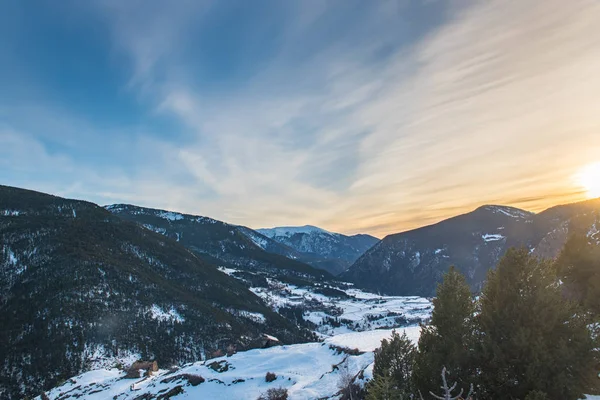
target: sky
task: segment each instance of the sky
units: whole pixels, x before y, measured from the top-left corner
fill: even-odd
[[[369,233],[379,237],[429,224],[486,204],[506,204],[538,212],[548,206],[586,199],[590,194],[578,174],[600,160],[600,7],[598,0],[337,0],[169,1],[146,0],[34,1],[7,0],[0,3],[0,183],[106,204],[128,203],[207,216],[252,228],[310,224],[346,234]]]

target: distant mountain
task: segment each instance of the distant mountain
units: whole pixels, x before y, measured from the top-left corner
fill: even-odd
[[[332,278],[328,272],[313,267],[299,260],[301,255],[294,250],[246,227],[233,225],[206,217],[123,204],[104,206],[109,211],[120,218],[134,222],[150,230],[170,238],[196,253],[204,259],[218,265],[254,270],[266,270],[280,277],[287,275],[290,279],[299,278],[316,279],[318,280]]]
[[[450,266],[454,265],[466,275],[468,281],[475,290],[480,289],[488,270],[494,267],[509,247],[525,247],[541,257],[552,258],[557,256],[569,236],[575,233],[583,233],[594,238],[598,236],[600,204],[600,199],[554,207],[538,214],[511,207],[489,205],[481,207],[472,212],[452,218],[430,226],[387,236],[356,261],[341,277],[368,289],[384,293],[400,295],[433,295],[437,284]]]
[[[247,227],[234,225],[206,217],[123,204],[105,205],[105,209],[120,217],[137,223],[148,229],[172,238],[209,261],[222,265],[239,268],[268,270],[279,275],[304,276],[313,279],[328,279],[346,270],[357,258],[379,240],[369,235],[346,236],[310,226],[300,227],[288,227],[254,230]]]
[[[336,275],[344,271],[364,253],[380,240],[370,235],[362,234],[347,236],[342,234],[329,232],[323,229],[313,226],[307,225],[299,227],[280,227],[256,230],[263,235],[295,250],[301,254],[302,260],[316,267],[325,269]]]
[[[0,186],[0,339],[0,399],[20,399],[31,396],[87,369],[141,359],[157,359],[161,365],[199,360],[206,354],[232,346],[248,348],[258,344],[263,334],[271,334],[288,343],[306,340],[309,335],[271,310],[239,281],[221,272],[176,241],[124,220],[91,203],[66,199],[12,187]],[[177,220],[178,216],[166,214],[167,220]]]

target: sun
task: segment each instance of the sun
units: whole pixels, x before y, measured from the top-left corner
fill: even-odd
[[[588,198],[595,198],[600,197],[600,162],[590,164],[581,169],[577,175],[577,183],[586,191]]]

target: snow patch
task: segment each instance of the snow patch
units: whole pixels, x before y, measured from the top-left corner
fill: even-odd
[[[9,248],[7,250],[8,261],[9,265],[17,266],[18,260],[13,251]]]
[[[411,326],[406,328],[384,329],[362,332],[355,332],[337,335],[333,337],[326,339],[325,342],[331,344],[342,347],[352,348],[352,349],[356,348],[361,351],[373,351],[381,346],[381,340],[388,339],[392,336],[392,332],[395,331],[401,335],[405,332],[409,339],[415,344],[417,345],[421,330],[420,326]]]
[[[12,250],[11,248],[5,245],[2,250],[5,260],[6,258],[5,265],[13,267],[10,272],[15,275],[19,275],[23,273],[28,268],[24,265],[19,263],[19,260],[16,254]]]
[[[266,318],[262,313],[254,312],[243,310],[239,310],[231,308],[228,308],[227,311],[234,315],[242,317],[247,318],[255,322],[263,324],[266,323]]]
[[[505,239],[506,237],[502,235],[498,234],[485,234],[481,236],[484,241],[487,242],[497,241]]]
[[[268,241],[265,237],[258,235],[255,234],[254,231],[247,229],[241,229],[241,233],[242,233],[251,240],[254,244],[263,249],[266,249],[268,242]]]
[[[18,216],[20,215],[20,211],[15,210],[11,210],[7,209],[2,211],[1,215],[6,216]]]
[[[231,276],[232,275],[238,270],[230,268],[229,268],[221,266],[217,269],[224,273]]]
[[[118,350],[116,355],[113,351],[107,350],[103,344],[93,344],[93,345],[86,343],[84,347],[83,355],[83,359],[90,364],[90,369],[109,369],[119,364],[125,367],[129,366],[136,361],[142,359],[142,354],[128,350]]]
[[[175,221],[184,219],[183,215],[179,213],[167,211],[161,211],[156,214],[156,215],[161,218],[166,219],[170,221]]]
[[[600,231],[597,226],[597,223],[594,223],[590,228],[587,234],[587,237],[591,240],[597,241],[595,242],[598,244],[600,244]]]
[[[313,233],[323,233],[333,235],[334,234],[323,229],[314,226],[308,225],[304,226],[295,227],[293,226],[283,227],[267,228],[257,229],[256,231],[270,238],[281,236],[286,237],[290,237],[298,233],[310,234]]]
[[[481,209],[488,211],[490,211],[494,213],[498,213],[503,214],[510,217],[520,219],[530,218],[533,214],[516,208],[504,206],[485,206]]]
[[[167,312],[157,305],[153,304],[149,311],[151,314],[151,318],[163,322],[173,322],[182,323],[186,320],[174,309],[173,305]]]
[[[143,227],[147,229],[163,235],[166,234],[166,229],[164,228],[157,227],[153,225],[149,224],[143,224]]]
[[[206,223],[215,224],[219,222],[219,221],[213,219],[208,217],[204,217],[200,216],[201,217],[197,217],[194,221],[198,223]]]

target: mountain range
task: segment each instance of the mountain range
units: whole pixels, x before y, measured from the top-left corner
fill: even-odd
[[[367,235],[346,236],[342,234],[329,232],[316,227],[286,227],[254,230],[244,226],[233,225],[207,217],[179,213],[124,204],[105,205],[107,210],[121,218],[135,222],[146,228],[174,239],[201,256],[218,264],[234,267],[242,265],[247,269],[268,269],[279,274],[292,271],[331,278],[330,274],[337,275],[344,271],[361,255],[373,245],[378,242],[377,238]],[[307,268],[307,264],[317,269]]]
[[[438,283],[451,265],[456,266],[466,277],[473,290],[481,289],[488,270],[494,267],[509,247],[524,247],[542,258],[553,258],[558,255],[568,237],[574,234],[585,234],[592,240],[600,240],[600,199],[583,202],[553,207],[537,214],[511,207],[490,205],[480,207],[472,212],[454,217],[426,227],[387,236],[359,258],[341,277],[367,289],[387,294],[432,296]]]
[[[122,218],[92,203],[62,198],[22,189],[0,186],[0,337],[0,399],[20,399],[37,393],[83,371],[108,363],[114,365],[137,359],[157,359],[162,365],[177,364],[205,359],[207,355],[232,348],[242,349],[261,346],[265,334],[276,336],[282,343],[296,343],[312,339],[312,334],[274,312],[242,282],[219,271],[215,265],[180,243],[186,237],[172,238]],[[269,258],[261,263],[248,259],[248,266],[267,269],[281,267],[282,277],[322,279],[327,273],[284,257],[281,265]],[[223,242],[222,252],[232,252],[230,259],[239,261],[235,247],[229,242]]]
[[[343,279],[370,291],[394,295],[432,296],[439,280],[452,264],[464,273],[474,291],[480,289],[488,272],[510,246],[525,247],[540,257],[555,258],[570,235],[581,234],[600,245],[600,199],[554,207],[537,214],[511,207],[489,205],[426,227],[387,236],[381,241],[369,235],[346,236],[311,226],[270,228],[255,230],[206,217],[123,204],[106,206],[0,185],[0,320],[4,321],[0,333],[0,398],[21,398],[35,394],[81,372],[97,367],[109,367],[140,359],[157,359],[163,366],[207,359],[210,355],[263,346],[265,337],[276,336],[281,343],[299,343],[314,339],[314,322],[302,323],[303,316],[318,309],[313,298],[299,306],[281,307],[271,296],[259,297],[259,288],[275,281],[293,288],[310,287],[328,297],[326,309],[336,316],[335,304],[344,293],[334,287]]]
[[[268,271],[272,274],[279,277],[286,276],[290,279],[327,279],[332,277],[328,272],[313,267],[299,260],[300,256],[295,250],[268,238],[249,228],[230,224],[207,217],[179,213],[175,212],[123,204],[116,204],[103,207],[108,211],[121,219],[133,222],[147,229],[167,237],[184,246],[206,261],[219,266]]]
[[[324,269],[335,275],[342,273],[364,253],[380,240],[370,235],[362,234],[348,236],[338,233],[333,233],[314,226],[307,225],[300,227],[280,227],[265,229],[256,229],[259,233],[300,253],[300,258],[305,262],[318,268]]]

